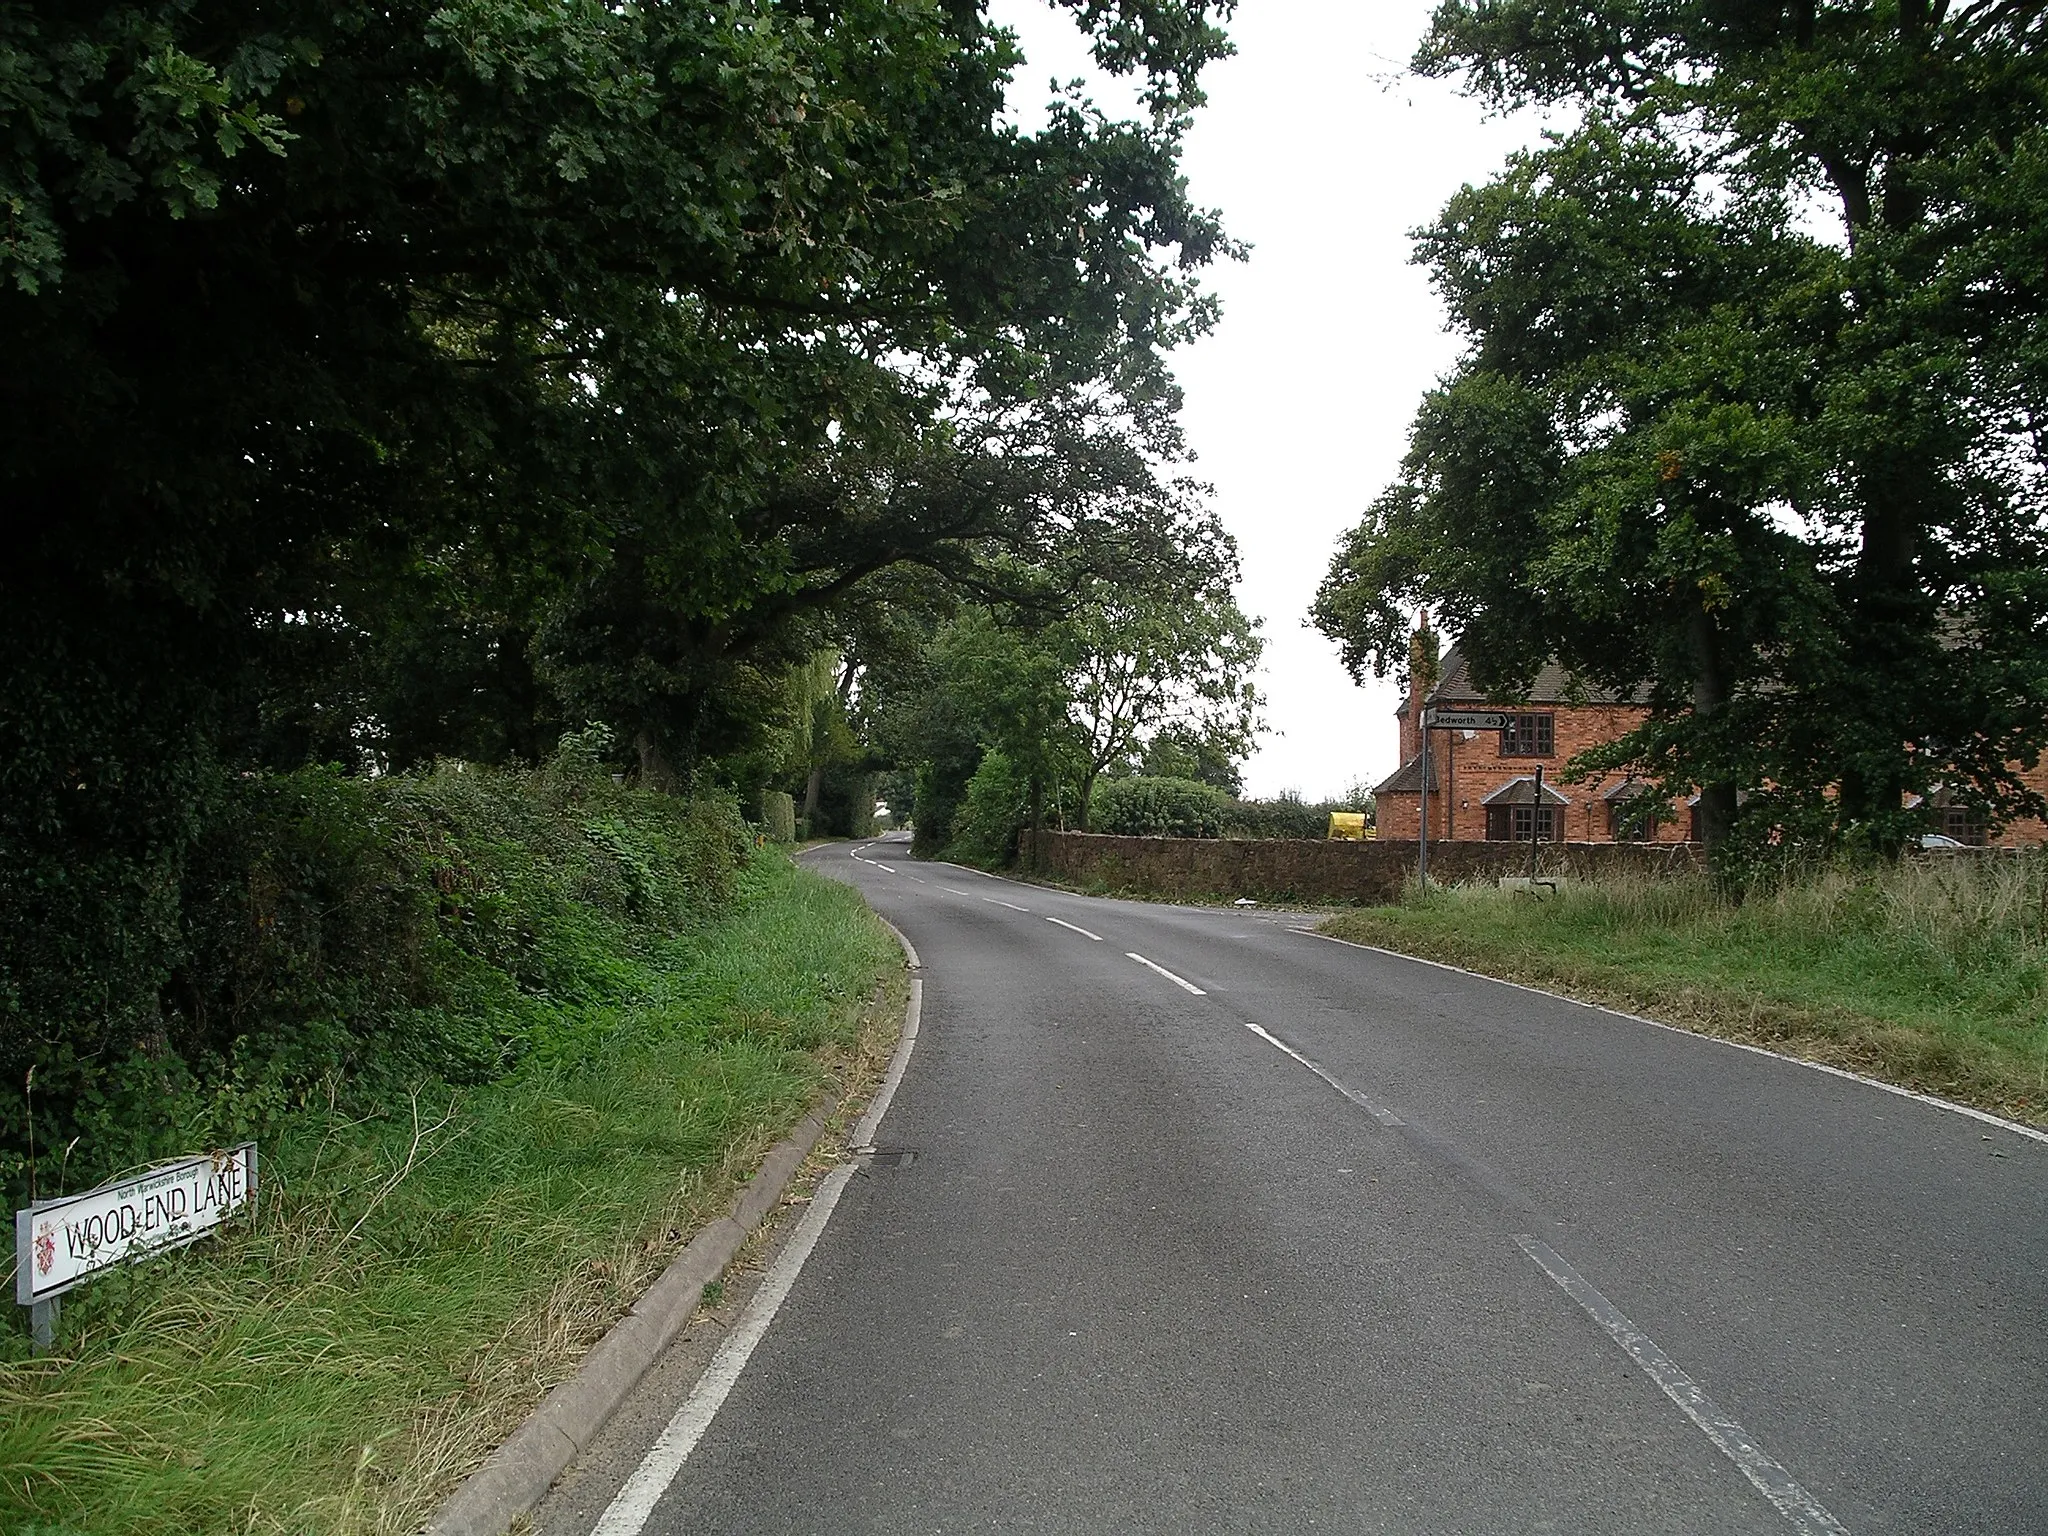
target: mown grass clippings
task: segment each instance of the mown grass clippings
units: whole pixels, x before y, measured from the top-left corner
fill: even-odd
[[[59,1356],[0,1362],[0,1529],[194,1536],[224,1532],[408,1533],[579,1359],[709,1217],[726,1208],[767,1149],[829,1088],[874,1076],[876,979],[900,970],[896,945],[854,894],[767,853],[745,867],[734,913],[653,951],[631,956],[628,995],[608,1008],[588,1008],[506,1080],[470,1088],[422,1087],[416,1103],[364,1123],[327,1108],[296,1116],[276,1150],[266,1146],[264,1203],[251,1227],[94,1283],[69,1297]]]
[[[1471,969],[1857,1072],[2031,1123],[2048,1121],[2048,857],[1917,860],[1886,869],[1832,866],[1796,874],[1733,902],[1704,877],[1568,883],[1554,896],[1539,898],[1489,887],[1411,889],[1400,904],[1340,913],[1321,924],[1325,933]]]

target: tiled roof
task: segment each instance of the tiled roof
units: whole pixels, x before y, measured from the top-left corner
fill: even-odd
[[[1392,775],[1374,788],[1374,795],[1393,793],[1420,794],[1422,785],[1421,754],[1417,753]],[[1429,788],[1432,793],[1440,792],[1441,783],[1433,756],[1430,766]]]
[[[1482,804],[1486,806],[1532,804],[1536,801],[1535,779],[1531,776],[1525,776],[1510,781],[1482,799]],[[1542,791],[1545,804],[1568,805],[1572,802],[1546,781]]]
[[[1479,690],[1471,678],[1468,661],[1460,647],[1453,645],[1443,658],[1440,679],[1426,697],[1429,704],[1503,704],[1520,703],[1557,705],[1586,704],[1646,704],[1647,688],[1639,688],[1630,696],[1585,684],[1575,686],[1573,676],[1554,661],[1547,661],[1533,681],[1525,700],[1497,699]]]

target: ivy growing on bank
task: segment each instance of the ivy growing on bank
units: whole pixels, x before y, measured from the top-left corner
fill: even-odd
[[[660,796],[618,786],[585,760],[576,736],[545,770],[496,770],[452,762],[420,772],[364,780],[325,767],[236,778],[208,806],[177,884],[157,894],[163,922],[146,959],[158,981],[150,990],[109,987],[55,946],[13,957],[38,1006],[30,1010],[18,990],[0,1048],[0,1182],[10,1198],[72,1190],[154,1157],[266,1134],[285,1116],[312,1103],[373,1111],[421,1086],[491,1082],[531,1056],[581,1049],[582,1028],[629,998],[638,983],[631,957],[725,913],[754,837],[729,799]]]

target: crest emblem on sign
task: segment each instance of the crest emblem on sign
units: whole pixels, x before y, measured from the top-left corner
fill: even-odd
[[[49,1275],[54,1262],[56,1245],[55,1235],[48,1223],[43,1223],[39,1229],[33,1243],[33,1250],[38,1273],[44,1275]]]

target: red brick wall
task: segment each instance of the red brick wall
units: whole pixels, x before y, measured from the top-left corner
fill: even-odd
[[[2025,847],[2037,847],[2048,846],[2048,825],[2039,820],[2030,819],[2014,823],[2003,829],[1993,841],[2002,846]],[[2022,771],[2022,778],[2032,788],[2048,796],[2048,758],[2044,758],[2033,770]]]
[[[1047,831],[1038,850],[1036,868],[1049,874],[1116,890],[1170,898],[1250,897],[1272,901],[1385,901],[1393,899],[1415,872],[1417,848],[1412,842],[1145,838]],[[1698,849],[1576,844],[1542,849],[1539,872],[1586,881],[1622,872],[1650,876],[1686,874],[1698,867]],[[1526,870],[1526,847],[1509,844],[1462,843],[1431,848],[1431,878],[1445,882],[1487,881]],[[1024,868],[1033,868],[1032,834],[1024,833]]]

